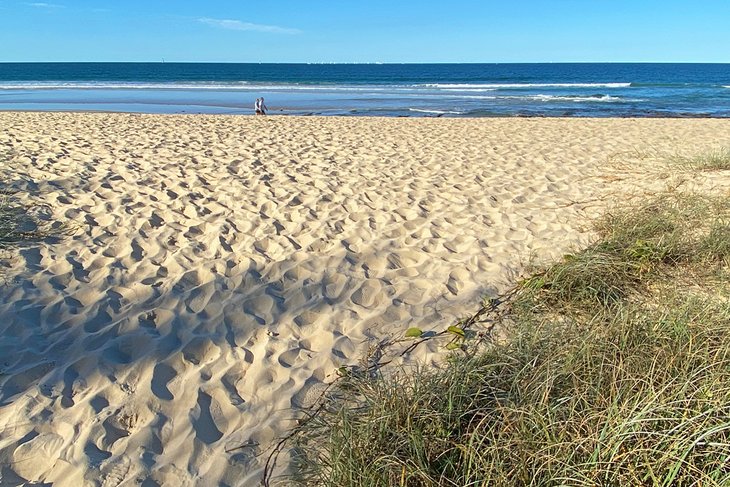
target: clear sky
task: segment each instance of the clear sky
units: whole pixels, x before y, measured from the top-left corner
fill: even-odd
[[[730,0],[361,0],[207,0],[130,0],[116,1],[68,0],[28,1],[0,0],[0,62],[19,61],[136,61],[255,62],[730,62]]]

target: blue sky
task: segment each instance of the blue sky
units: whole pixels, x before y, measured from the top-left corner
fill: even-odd
[[[253,2],[240,0],[179,1],[131,0],[126,1],[52,0],[45,2],[0,0],[0,62],[21,61],[152,61],[231,62],[730,62],[730,0],[462,0],[445,1],[413,0],[270,0]]]

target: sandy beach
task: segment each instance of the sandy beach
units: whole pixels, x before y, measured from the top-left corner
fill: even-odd
[[[46,482],[58,486],[119,486],[256,485],[261,476],[262,452],[293,425],[296,413],[342,365],[357,363],[372,344],[387,336],[401,336],[409,326],[438,331],[475,309],[481,297],[506,290],[528,262],[556,257],[591,240],[590,219],[626,197],[679,186],[715,184],[712,176],[680,173],[666,165],[668,156],[695,154],[730,144],[730,120],[688,119],[365,118],[2,112],[0,116],[0,184],[27,204],[46,205],[45,217],[71,225],[71,233],[57,242],[31,244],[7,253],[2,269],[0,303],[0,485]],[[445,352],[435,343],[418,348],[406,361],[426,363],[443,359]]]

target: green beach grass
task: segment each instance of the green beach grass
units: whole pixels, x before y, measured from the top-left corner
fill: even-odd
[[[689,157],[685,156],[677,156],[673,158],[673,162],[681,167],[691,170],[711,171],[730,170],[730,148],[725,147],[719,149],[713,150],[694,156]]]
[[[407,369],[371,377],[349,376],[337,383],[323,403],[300,426],[294,435],[296,468],[292,480],[299,485],[336,486],[627,486],[730,485],[730,212],[730,197],[671,193],[639,205],[615,209],[597,223],[598,242],[534,273],[519,283],[503,306],[509,307],[501,339],[452,354],[442,367]]]

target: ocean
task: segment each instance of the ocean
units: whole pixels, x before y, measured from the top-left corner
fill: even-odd
[[[516,116],[589,117],[730,117],[730,64],[622,64],[618,63],[542,64],[246,64],[162,63],[0,63],[0,110],[107,111],[149,113],[188,113],[253,114],[254,99],[263,96],[271,114],[306,115],[491,117]]]

